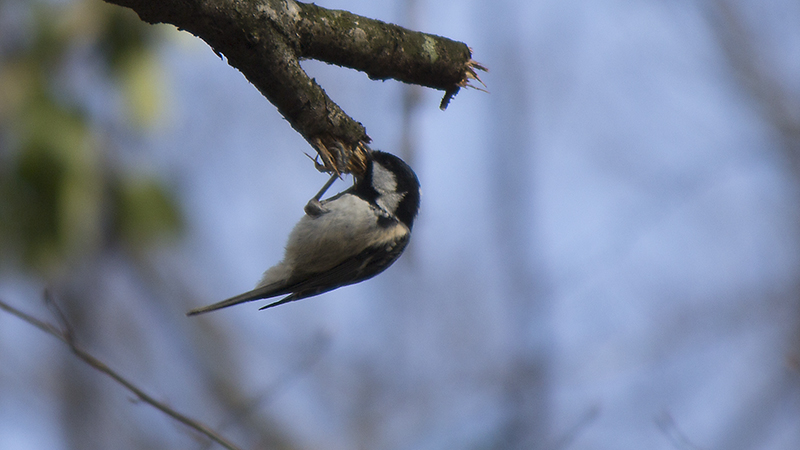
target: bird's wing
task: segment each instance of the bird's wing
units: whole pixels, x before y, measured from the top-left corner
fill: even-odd
[[[377,246],[371,246],[354,256],[323,272],[307,274],[300,279],[290,280],[259,287],[252,290],[214,304],[190,310],[187,315],[192,316],[247,302],[287,294],[291,294],[276,302],[269,304],[259,309],[267,309],[285,303],[321,294],[339,287],[356,283],[370,278],[378,274],[387,268],[401,255],[409,240],[408,234],[392,242]]]
[[[293,283],[284,290],[288,292],[293,292],[289,296],[260,308],[261,310],[273,307],[285,303],[321,294],[334,289],[366,280],[380,273],[390,266],[402,253],[410,239],[408,234],[392,242],[378,246],[370,246],[358,254],[321,273],[310,274],[301,281]]]

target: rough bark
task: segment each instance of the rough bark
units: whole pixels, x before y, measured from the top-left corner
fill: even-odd
[[[304,58],[311,58],[363,71],[374,79],[392,78],[405,82],[444,90],[443,109],[460,87],[467,86],[470,79],[476,79],[475,70],[485,70],[471,59],[471,51],[465,44],[434,35],[411,31],[398,26],[340,11],[289,0],[105,0],[108,2],[133,9],[143,21],[150,23],[168,23],[192,33],[207,42],[217,54],[225,56],[230,65],[240,70],[318,152],[327,170],[342,173],[363,173],[369,135],[361,124],[347,115],[301,67],[299,61]]]

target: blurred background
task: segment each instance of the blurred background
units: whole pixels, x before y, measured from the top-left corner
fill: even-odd
[[[365,125],[375,148],[399,154],[414,167],[424,187],[422,208],[408,252],[389,271],[370,281],[260,313],[257,302],[190,319],[184,311],[252,289],[263,271],[281,259],[286,235],[325,179],[302,153],[312,151],[258,91],[200,40],[171,26],[143,24],[133,12],[95,0],[1,0],[0,5],[0,300],[55,323],[42,295],[47,287],[70,320],[77,343],[163,402],[208,424],[245,449],[800,449],[800,72],[800,4],[796,0],[620,1],[321,0],[316,3],[463,41],[490,71],[482,76],[490,93],[463,89],[444,113],[437,108],[443,93],[387,81],[373,81],[354,71],[307,60],[303,66],[349,114]],[[216,448],[76,359],[63,344],[5,312],[0,314],[0,449],[99,449]]]

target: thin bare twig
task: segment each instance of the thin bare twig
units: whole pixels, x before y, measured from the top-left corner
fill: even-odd
[[[284,374],[277,380],[265,391],[251,399],[246,403],[239,406],[238,411],[234,411],[230,418],[218,426],[222,428],[238,422],[242,422],[248,415],[253,414],[256,409],[273,399],[280,391],[284,389],[290,384],[297,381],[300,376],[309,372],[322,358],[330,347],[330,338],[326,334],[318,333],[312,348],[309,353],[300,362],[294,369]]]
[[[142,401],[148,404],[181,423],[198,432],[229,450],[239,450],[241,449],[218,434],[205,424],[180,413],[151,396],[101,361],[75,344],[72,333],[64,315],[48,293],[45,293],[46,302],[57,318],[62,324],[63,328],[58,327],[15,308],[0,299],[0,308],[16,317],[65,343],[78,358],[93,368],[103,373],[127,389]]]
[[[672,416],[668,411],[663,411],[659,416],[654,419],[656,425],[677,449],[686,450],[701,450],[702,448],[693,443],[686,434],[679,429]]]
[[[570,447],[574,441],[578,438],[580,434],[594,422],[595,422],[600,415],[600,405],[593,405],[584,414],[580,416],[578,421],[573,426],[568,429],[566,433],[557,440],[550,448],[553,450],[562,450]]]

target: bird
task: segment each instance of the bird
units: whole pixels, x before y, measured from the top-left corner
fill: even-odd
[[[329,199],[319,200],[338,175],[334,174],[318,194],[304,208],[305,214],[294,227],[289,236],[283,260],[266,271],[257,286],[252,290],[219,302],[190,310],[187,315],[192,316],[251,301],[287,295],[281,299],[260,308],[261,310],[320,294],[369,279],[382,272],[394,263],[404,251],[409,241],[413,224],[420,208],[420,182],[411,167],[398,157],[388,152],[373,150],[368,153],[365,174],[354,177],[354,185]]]

